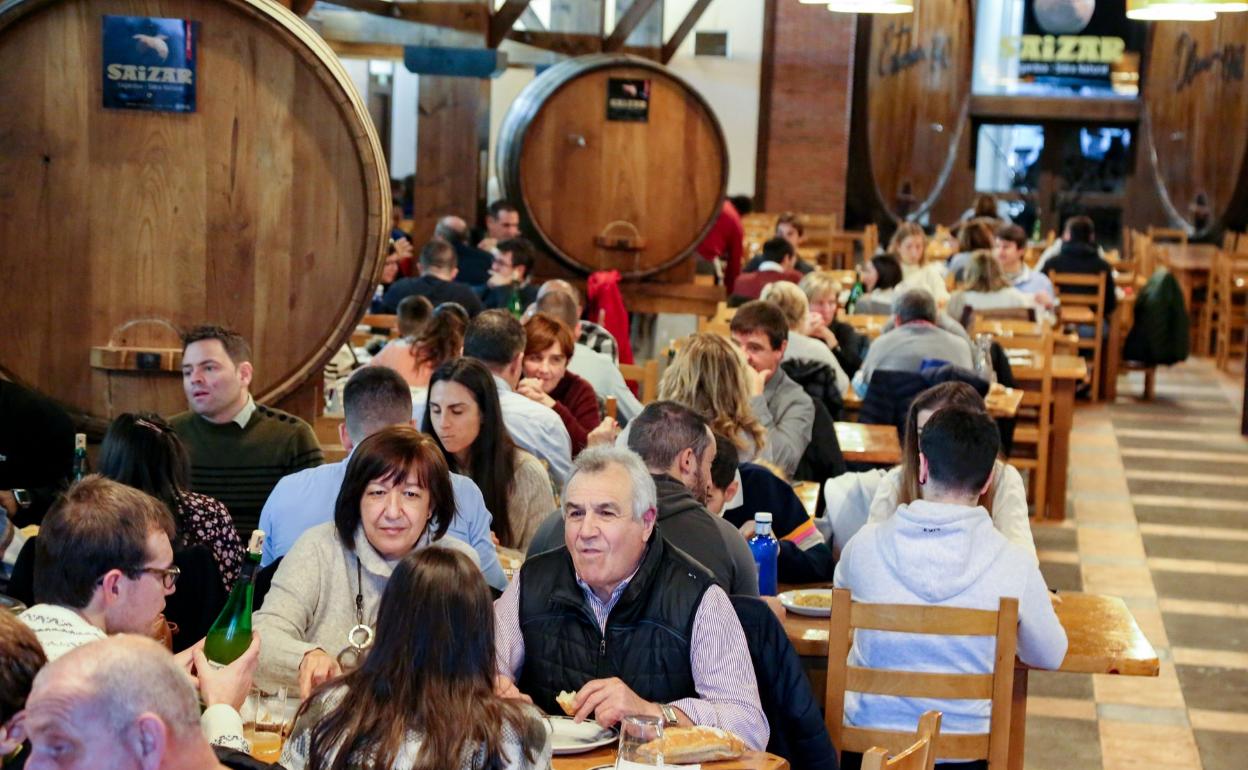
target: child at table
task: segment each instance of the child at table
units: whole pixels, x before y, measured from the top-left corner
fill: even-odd
[[[1019,599],[1018,657],[1030,667],[1058,668],[1067,652],[1067,637],[1057,618],[1037,564],[1031,556],[996,529],[978,499],[992,485],[1000,439],[994,422],[984,411],[951,406],[935,411],[919,436],[919,469],[920,499],[901,505],[893,516],[880,523],[869,523],[846,545],[835,573],[834,586],[851,590],[855,601],[868,603],[917,604],[996,610],[1002,596]],[[991,637],[917,635],[857,630],[849,656],[849,666],[954,673],[989,673],[993,670],[995,642]],[[848,692],[845,701],[846,723],[876,729],[914,731],[921,713],[934,709],[943,712],[942,733],[985,733],[989,729],[990,701],[903,698]]]

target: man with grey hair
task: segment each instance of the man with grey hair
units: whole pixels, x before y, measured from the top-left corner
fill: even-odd
[[[619,365],[619,346],[614,336],[604,327],[590,320],[583,320],[584,306],[580,293],[571,283],[562,279],[551,279],[542,284],[538,293],[538,300],[552,292],[562,292],[574,300],[576,307],[576,318],[581,319],[576,330],[578,343],[585,345],[596,352],[610,357],[613,363]]]
[[[674,401],[660,401],[649,404],[628,427],[626,438],[628,447],[639,455],[652,477],[657,493],[657,526],[666,541],[695,559],[710,572],[718,585],[731,595],[759,596],[757,569],[750,550],[737,528],[706,510],[706,500],[710,485],[711,466],[716,454],[716,445],[710,426],[703,417],[687,407]],[[557,511],[543,522],[531,543],[528,552],[534,554],[558,548],[565,540],[562,513]]]
[[[467,223],[461,217],[451,215],[440,218],[434,230],[434,238],[447,242],[453,247],[458,261],[459,273],[456,280],[474,287],[482,286],[487,283],[493,259],[492,254],[469,243],[469,229]]]
[[[26,706],[24,725],[32,746],[27,768],[142,768],[146,770],[217,770],[223,767],[200,729],[199,704],[191,681],[169,652],[153,640],[135,635],[118,635],[74,649],[44,667],[35,678]]]
[[[567,370],[587,380],[600,398],[614,397],[618,405],[618,412],[624,423],[635,418],[642,411],[642,405],[628,386],[615,361],[608,355],[601,353],[578,341],[575,345],[573,354],[568,361]],[[570,328],[575,338],[580,339],[582,322],[579,317],[579,309],[571,295],[558,290],[541,295],[535,304],[536,311],[550,315]]]
[[[936,301],[926,289],[911,289],[898,297],[893,304],[894,327],[872,342],[861,368],[854,378],[855,386],[864,392],[875,370],[892,370],[919,373],[927,361],[952,364],[969,369],[973,367],[970,348],[965,340],[939,327]]]
[[[765,748],[769,736],[744,633],[728,597],[702,565],[668,543],[655,529],[657,497],[652,477],[639,455],[620,447],[593,447],[580,453],[563,491],[564,546],[529,558],[495,606],[497,626],[496,647],[499,692],[516,697],[528,696],[547,713],[558,713],[560,692],[573,691],[568,708],[579,721],[592,717],[604,727],[614,726],[624,715],[643,714],[659,717],[668,725],[709,725],[736,732],[753,750]]]

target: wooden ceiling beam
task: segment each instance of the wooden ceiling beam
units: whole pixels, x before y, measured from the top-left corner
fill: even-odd
[[[503,6],[494,12],[490,19],[487,45],[492,48],[496,48],[510,33],[515,23],[529,8],[531,0],[507,0]]]
[[[657,0],[633,0],[631,5],[618,20],[611,33],[603,42],[602,50],[606,52],[620,51],[623,47],[628,38],[641,22],[649,11],[655,6]]]
[[[696,0],[680,24],[666,43],[662,46],[660,62],[667,64],[674,56],[676,52],[700,19],[712,0]]]
[[[487,5],[473,3],[445,2],[388,2],[384,0],[331,0],[336,5],[380,16],[465,32],[485,35],[489,27],[490,18]]]

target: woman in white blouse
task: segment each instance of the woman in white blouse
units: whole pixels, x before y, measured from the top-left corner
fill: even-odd
[[[944,266],[934,262],[927,262],[926,257],[927,236],[919,225],[912,222],[907,222],[900,225],[890,241],[888,251],[898,255],[901,263],[903,278],[899,291],[903,293],[912,288],[923,288],[930,292],[942,307],[949,297],[944,274]]]

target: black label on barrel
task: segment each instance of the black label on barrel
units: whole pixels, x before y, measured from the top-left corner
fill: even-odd
[[[644,79],[608,78],[606,118],[610,121],[648,122],[648,115],[650,95],[650,80]]]
[[[198,22],[174,18],[138,17],[104,15],[102,24],[103,86],[103,104],[104,108],[149,110],[175,112],[196,112],[196,85]]]

